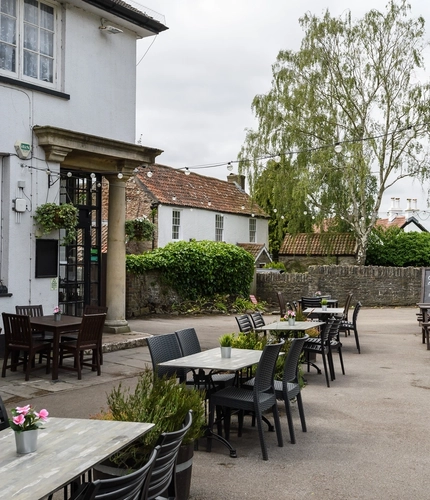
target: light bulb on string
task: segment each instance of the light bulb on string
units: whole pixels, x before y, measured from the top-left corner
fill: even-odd
[[[337,153],[340,153],[342,150],[342,145],[338,142],[337,142],[334,147],[334,151]]]
[[[413,126],[408,126],[406,130],[408,137],[413,138],[415,135],[415,130]]]
[[[123,174],[121,172],[117,174],[118,179],[122,179],[123,178]]]
[[[188,167],[186,167],[185,170],[185,175],[188,175],[186,176],[190,175],[190,171]]]
[[[276,215],[277,212],[277,209],[275,208],[274,207],[273,211]]]
[[[95,173],[91,173],[90,176],[91,179],[95,179],[96,178],[96,174]]]
[[[281,157],[278,155],[274,157],[274,161],[279,164],[281,161]]]
[[[234,170],[233,169],[233,166],[231,162],[228,162],[227,166],[227,170],[230,171]]]
[[[152,170],[151,172],[150,169],[147,173],[147,177],[150,178],[153,176]]]
[[[67,174],[67,177],[71,178],[69,177],[72,177],[72,172],[68,171],[70,172],[67,172],[66,176]]]

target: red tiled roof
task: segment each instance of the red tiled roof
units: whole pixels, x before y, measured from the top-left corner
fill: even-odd
[[[251,243],[237,243],[237,247],[238,246],[244,249],[248,252],[255,258],[257,258],[265,246],[265,244]]]
[[[355,255],[355,251],[356,243],[354,235],[350,233],[301,233],[295,235],[287,234],[285,237],[280,249],[279,254],[286,255]]]
[[[194,173],[186,175],[184,171],[157,164],[146,168],[140,168],[135,177],[144,188],[161,204],[180,207],[199,208],[219,212],[239,214],[248,216],[253,214],[257,217],[269,218],[267,214],[255,203],[249,195],[234,183]],[[149,170],[153,173],[152,178],[146,175]]]
[[[381,226],[387,228],[393,226],[397,226],[401,228],[405,224],[406,220],[405,216],[397,216],[392,220],[391,221],[387,218],[383,219],[377,219],[375,225],[377,226]]]

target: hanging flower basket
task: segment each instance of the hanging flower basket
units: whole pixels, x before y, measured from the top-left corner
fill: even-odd
[[[135,219],[127,220],[125,223],[125,231],[128,241],[150,241],[152,238],[155,230],[155,226],[150,220],[145,217],[141,217]]]
[[[34,220],[36,224],[42,232],[42,235],[46,235],[55,230],[62,229],[66,229],[66,234],[61,242],[64,244],[69,244],[76,240],[76,227],[78,223],[78,210],[73,204],[66,204],[58,205],[54,203],[47,203],[37,207],[34,217]]]

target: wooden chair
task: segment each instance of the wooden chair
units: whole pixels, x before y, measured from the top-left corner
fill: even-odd
[[[102,313],[103,314],[84,315],[82,321],[76,340],[67,341],[63,341],[59,343],[60,357],[60,361],[59,366],[65,369],[77,371],[79,381],[82,377],[82,366],[90,366],[93,371],[97,369],[97,375],[101,376],[100,358],[101,340],[106,314]],[[74,357],[74,367],[64,365],[63,360],[69,357]],[[84,360],[84,351],[92,350],[92,361]]]
[[[31,317],[39,317],[44,316],[43,307],[40,303],[40,305],[33,305],[15,306],[15,310],[16,314],[21,315],[27,315]],[[37,340],[52,341],[54,340],[52,334],[36,328],[32,328],[34,338]],[[42,351],[39,355],[39,363],[42,363],[43,355]]]
[[[45,341],[41,341],[34,339],[29,315],[22,315],[2,313],[5,336],[5,352],[2,373],[2,377],[5,377],[7,368],[11,368],[12,371],[16,371],[17,366],[23,365],[25,372],[25,380],[28,381],[30,372],[34,367],[34,359],[36,354],[42,352],[46,355],[46,373],[50,374],[51,346],[51,342]],[[11,365],[6,364],[11,354]],[[22,351],[24,353],[23,357],[19,356]]]
[[[1,431],[9,427],[10,427],[9,421],[8,417],[7,412],[2,399],[0,395],[0,431]]]

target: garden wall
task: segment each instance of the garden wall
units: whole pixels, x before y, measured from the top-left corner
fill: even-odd
[[[276,291],[282,291],[287,301],[299,299],[303,296],[313,296],[318,289],[324,294],[329,294],[339,299],[341,305],[349,292],[353,292],[353,304],[359,300],[367,307],[378,306],[411,306],[421,301],[421,290],[422,268],[409,268],[361,266],[310,266],[306,273],[257,273],[256,280],[256,295],[258,300],[267,302],[277,307]],[[180,300],[177,294],[170,288],[162,284],[158,273],[151,271],[144,275],[138,276],[128,273],[127,278],[126,313],[127,318],[137,317],[156,313],[160,314],[170,311],[172,305]]]
[[[307,273],[273,273],[257,274],[257,299],[273,304],[277,304],[276,292],[283,291],[286,301],[298,300],[303,296],[312,296],[318,290],[325,294],[329,294],[339,299],[341,305],[349,292],[353,292],[352,305],[356,301],[360,300],[363,306],[411,306],[421,301],[421,291],[422,269],[410,267],[405,268],[369,266],[310,266]]]

